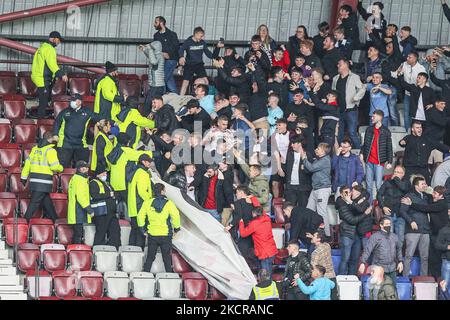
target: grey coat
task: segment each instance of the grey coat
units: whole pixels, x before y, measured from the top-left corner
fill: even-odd
[[[361,263],[366,263],[371,255],[373,256],[372,264],[377,265],[383,267],[386,273],[394,272],[396,269],[397,263],[403,261],[402,254],[402,249],[398,240],[397,235],[392,232],[388,234],[382,231],[378,231],[373,234],[369,239],[367,244],[365,248],[361,259]]]
[[[353,109],[358,107],[361,99],[363,99],[366,92],[366,86],[361,82],[360,77],[356,74],[350,72],[347,79],[346,88],[346,98],[345,96],[346,104],[346,108],[341,109]],[[336,91],[337,82],[340,76],[339,74],[333,78],[332,85],[332,89]]]
[[[312,174],[312,186],[313,190],[317,190],[331,187],[331,162],[330,157],[327,155],[323,157],[315,160],[312,163],[307,159],[304,160],[304,166],[306,170]]]
[[[149,64],[148,73],[148,81],[150,87],[165,87],[164,68],[164,58],[162,54],[162,46],[161,42],[157,41],[153,41],[150,45],[145,47],[144,52],[147,58]]]

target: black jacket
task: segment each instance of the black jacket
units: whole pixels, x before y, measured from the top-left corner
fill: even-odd
[[[325,51],[324,55],[322,59],[322,64],[324,72],[324,75],[328,75],[331,81],[338,73],[338,69],[337,67],[338,61],[343,58],[342,57],[341,53],[338,48],[334,47],[333,49]]]
[[[387,162],[392,164],[393,158],[393,153],[391,133],[384,125],[379,128],[379,135],[378,146],[379,160],[382,165]],[[366,163],[370,154],[374,137],[374,126],[370,126],[366,129],[363,146],[361,150],[365,161]]]
[[[267,90],[268,92],[272,91],[278,95],[279,97],[279,106],[280,106],[282,110],[286,110],[286,107],[289,101],[288,100],[289,87],[290,81],[286,80],[285,80],[280,83],[280,82],[273,81],[273,82],[267,84]]]
[[[381,71],[383,78],[383,82],[395,86],[396,90],[400,90],[401,86],[399,80],[391,76],[391,71],[395,71],[399,68],[402,63],[402,58],[400,54],[393,53],[392,55],[388,56],[382,60],[381,65]]]
[[[430,140],[437,141],[442,141],[446,130],[450,125],[450,116],[445,109],[442,111],[438,110],[435,106],[425,111],[426,119],[426,124],[424,132],[425,136],[429,137]]]
[[[155,147],[155,152],[153,153],[156,169],[160,174],[162,178],[169,167],[172,163],[171,159],[166,158],[165,155],[167,152],[171,152],[174,147],[174,143],[167,143],[163,140],[162,140],[160,136],[153,134],[149,136],[154,143]]]
[[[449,251],[448,247],[450,244],[450,222],[448,222],[446,226],[441,229],[438,234],[435,244],[435,248],[440,251],[442,252],[442,259],[450,260],[450,249]]]
[[[399,82],[403,88],[411,93],[411,101],[409,115],[414,118],[416,114],[418,107],[418,102],[421,94],[422,94],[422,98],[424,110],[427,105],[434,104],[435,100],[435,94],[433,89],[427,86],[421,88],[413,84],[406,83],[403,76],[399,76]]]
[[[107,212],[108,215],[115,215],[117,211],[116,208],[116,202],[115,198],[111,197],[111,193],[113,190],[111,186],[108,183],[100,181],[101,180],[96,179],[95,180],[99,181],[103,186],[105,192],[104,194],[100,194],[100,189],[98,183],[93,180],[95,179],[92,179],[89,183],[89,192],[92,203],[93,202],[105,201],[106,202]]]
[[[202,124],[202,133],[205,133],[211,126],[211,118],[209,114],[202,108],[201,107],[201,111],[197,114],[183,116],[181,119],[181,127],[192,133],[194,132],[194,122],[198,121],[203,123]]]
[[[432,151],[436,149],[444,153],[449,151],[450,147],[442,144],[437,141],[430,139],[423,134],[419,137],[411,134],[406,136],[398,143],[402,146],[400,143],[403,139],[406,143],[404,154],[404,163],[403,163],[405,167],[414,167],[412,166],[427,167],[428,165],[428,160]]]
[[[314,54],[321,59],[324,57],[325,53],[325,51],[323,47],[323,43],[325,39],[325,37],[323,37],[319,34],[318,34],[313,37],[314,46],[313,51],[314,49]]]
[[[231,220],[230,225],[237,228],[238,230],[239,223],[241,219],[244,221],[244,225],[247,226],[248,224],[252,219],[252,211],[254,208],[252,204],[246,202],[246,199],[239,199],[234,202],[234,208],[232,218],[232,222]]]
[[[174,60],[178,61],[179,57],[178,51],[180,45],[177,34],[173,31],[166,28],[166,30],[164,33],[160,33],[159,31],[154,34],[153,39],[155,41],[160,41],[162,45],[162,52],[168,53],[169,57],[169,60]]]
[[[215,198],[216,202],[217,210],[220,214],[224,208],[230,208],[230,206],[233,202],[233,172],[230,168],[223,173],[224,179],[218,179],[216,184],[215,191]],[[211,178],[203,176],[198,192],[198,203],[203,207],[207,198],[209,185],[210,185]]]
[[[299,172],[298,170],[300,186],[298,187],[303,191],[308,191],[312,190],[312,187],[311,174],[309,173],[304,169],[303,164],[304,160],[300,159]],[[294,151],[290,148],[287,153],[286,160],[286,171],[285,173],[286,185],[289,185],[291,182],[291,175],[293,170],[294,160]]]
[[[446,101],[447,105],[447,113],[450,114],[449,108],[448,107],[450,104],[450,79],[441,79],[437,78],[434,72],[430,72],[429,75],[430,75],[430,79],[435,85],[440,87],[442,88],[442,92],[441,94],[444,100]]]
[[[175,114],[174,108],[171,105],[165,104],[156,112],[154,116],[155,126],[158,130],[159,131],[165,131],[169,133],[170,134],[176,129],[177,129],[179,124]]]
[[[266,53],[262,50],[260,49],[261,54],[261,58],[257,58],[256,56],[256,52],[252,49],[250,49],[250,50],[246,52],[244,56],[245,64],[247,64],[253,61],[250,61],[250,57],[255,56],[257,60],[252,62],[257,66],[261,67],[261,68],[265,74],[269,73],[271,68],[271,62],[269,58]]]
[[[316,68],[322,68],[322,63],[319,57],[314,53],[312,53],[312,54],[308,56],[304,56],[305,60],[305,65],[311,67],[311,69]]]
[[[233,77],[228,74],[223,68],[219,68],[218,71],[219,76],[230,88],[230,93],[238,93],[242,103],[248,103],[251,93],[251,81],[252,77],[250,73],[245,73],[237,77]]]
[[[414,207],[401,204],[400,211],[401,216],[405,219],[406,224],[405,229],[405,234],[410,233],[430,234],[431,232],[430,222],[429,221],[427,212],[422,211],[414,209]],[[431,202],[431,196],[423,192],[423,198],[421,198],[419,193],[415,191],[406,194],[406,198],[407,197],[411,199],[412,203],[424,205],[429,205]],[[419,230],[412,230],[411,225],[412,222],[416,222]]]
[[[253,78],[256,82],[258,87],[258,91],[256,93],[252,93],[248,104],[249,108],[250,119],[248,120],[254,121],[259,119],[263,117],[268,117],[267,100],[268,96],[267,83],[264,74],[259,67],[253,74]]]
[[[362,194],[357,198],[353,200],[352,208],[354,215],[358,216],[362,215],[364,218],[358,223],[356,231],[359,236],[362,237],[367,233],[371,231],[373,226],[375,222],[375,219],[372,213],[368,215],[363,214],[370,206],[369,200],[370,196],[367,191]],[[361,203],[357,203],[363,199],[365,199]]]
[[[386,19],[384,17],[383,13],[380,14],[381,22],[381,27],[377,29],[375,27],[372,32],[372,33],[378,37],[378,38],[383,39],[386,33],[387,23]],[[368,13],[362,4],[362,1],[358,1],[357,9],[362,18],[367,21],[370,16],[372,16],[372,13]]]
[[[301,40],[296,37],[296,35],[294,35],[289,37],[287,46],[286,47],[286,48],[288,51],[291,62],[291,66],[295,64],[295,58],[300,55],[301,55],[300,48],[300,44]]]
[[[318,229],[323,222],[323,217],[311,209],[298,207],[294,207],[292,210],[290,220],[291,225],[290,230],[290,240],[301,240],[305,245],[311,243],[310,239],[306,237],[306,233],[314,234]]]
[[[340,116],[339,111],[339,106],[336,104],[334,105],[322,102],[317,95],[310,91],[309,95],[310,95],[312,101],[315,105],[316,109],[321,111],[322,114],[323,124],[320,130],[320,136],[329,136],[334,137],[337,124]]]
[[[288,104],[284,113],[285,118],[287,119],[291,113],[296,114],[297,118],[295,122],[288,122],[288,129],[292,131],[295,130],[297,121],[300,117],[304,117],[307,119],[308,123],[308,127],[310,128],[311,132],[314,132],[316,124],[315,122],[314,111],[313,107],[312,107],[308,105],[303,102],[302,103],[297,105],[293,102],[289,104]]]
[[[447,225],[449,220],[448,211],[448,206],[447,199],[443,199],[432,203],[428,205],[425,205],[417,203],[412,202],[411,208],[417,210],[424,212],[429,213],[430,217],[431,230],[433,235],[437,235],[440,229],[441,229]]]
[[[384,182],[377,193],[378,206],[382,209],[385,207],[391,209],[391,213],[399,215],[400,205],[401,198],[411,189],[411,185],[408,179],[403,179],[401,180],[397,177]]]
[[[301,251],[300,251],[296,257],[289,256],[286,262],[286,266],[284,275],[284,279],[289,281],[289,285],[294,278],[295,274],[299,274],[300,278],[305,284],[309,284],[311,277],[311,266],[306,253]]]
[[[356,13],[352,12],[349,16],[348,18],[342,19],[342,23],[341,23],[340,27],[344,28],[344,30],[345,38],[351,40],[353,48],[355,49],[359,48],[360,44],[359,34],[358,19]]]
[[[348,204],[339,196],[336,201],[335,207],[338,211],[339,217],[341,221],[339,228],[340,233],[340,237],[346,237],[352,239],[355,237],[357,229],[357,225],[364,219],[366,218],[364,214],[360,215],[353,214],[355,209],[352,204]]]

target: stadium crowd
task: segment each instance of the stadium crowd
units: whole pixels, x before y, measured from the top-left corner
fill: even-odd
[[[181,45],[175,32],[167,28],[165,17],[155,17],[153,42],[138,47],[147,60],[149,89],[143,103],[138,98],[120,94],[117,67],[110,61],[105,64],[106,73],[96,81],[94,110],[84,107],[82,95],[73,95],[69,107],[58,114],[54,126],[32,150],[22,171],[22,182],[31,181],[32,200],[24,217],[29,220],[41,206],[49,218],[57,220],[50,196],[53,174],[74,166],[76,171],[69,184],[68,223],[74,225],[73,243],[82,243],[83,223],[92,221],[96,227],[94,245],[107,244],[120,247],[119,217],[127,217],[131,223],[130,245],[149,246],[144,270],[149,272],[159,246],[167,273],[172,270],[170,254],[172,237],[181,229],[179,210],[166,196],[164,184],[152,184],[150,177],[155,174],[171,185],[180,188],[188,200],[215,218],[231,236],[252,269],[258,273],[258,284],[252,292],[251,299],[336,300],[336,275],[358,275],[370,273],[370,298],[376,300],[397,300],[396,275],[409,276],[414,253],[418,250],[420,257],[420,276],[432,275],[439,282],[444,296],[450,279],[450,226],[449,221],[450,161],[444,161],[450,154],[449,80],[444,75],[450,63],[450,47],[437,47],[420,56],[416,49],[418,42],[411,27],[392,24],[385,20],[382,2],[375,2],[367,12],[360,1],[356,12],[346,4],[340,8],[337,26],[332,30],[328,22],[319,23],[317,34],[300,25],[284,45],[271,38],[267,25],[261,25],[251,39],[248,51],[242,56],[222,38],[210,51],[204,39],[205,31],[199,26]],[[68,79],[57,64],[55,47],[63,40],[56,30],[34,55],[32,77],[39,94],[39,118],[45,117],[55,78]],[[287,254],[282,258],[271,228],[274,222],[283,224],[289,235]],[[278,284],[271,281],[279,259],[286,268]],[[218,74],[213,78],[207,76],[203,55],[210,59]],[[91,160],[88,146],[89,122],[95,124]],[[341,259],[338,266],[332,264],[332,248],[339,248]],[[365,19],[365,41],[360,41],[359,18]],[[332,222],[329,203],[336,207],[339,225]],[[175,74],[182,75],[182,84],[178,92]],[[449,8],[443,0],[444,13],[450,18]]]

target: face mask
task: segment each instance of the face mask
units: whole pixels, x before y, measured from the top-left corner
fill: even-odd
[[[391,226],[385,226],[387,227],[383,227],[386,233],[389,234],[391,231]]]
[[[71,101],[70,103],[70,107],[73,109],[77,109],[78,107],[76,103],[76,101]]]
[[[98,178],[100,179],[99,180],[103,182],[106,182],[107,180],[107,176],[102,176]]]

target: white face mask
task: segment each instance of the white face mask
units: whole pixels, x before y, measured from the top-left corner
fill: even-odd
[[[71,101],[70,103],[70,107],[73,109],[77,109],[78,107],[76,103],[76,101]]]
[[[103,182],[106,182],[107,180],[107,176],[102,176],[98,178]]]

